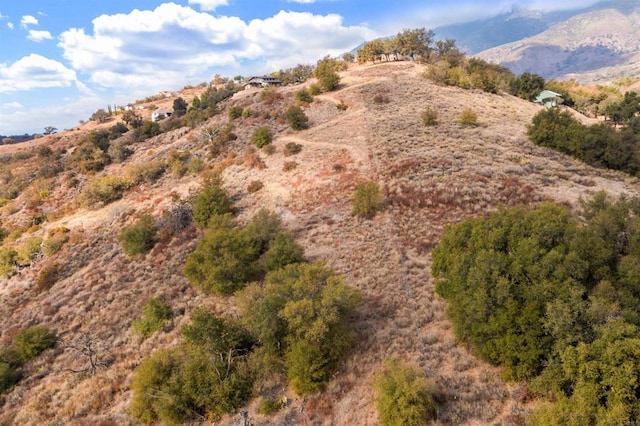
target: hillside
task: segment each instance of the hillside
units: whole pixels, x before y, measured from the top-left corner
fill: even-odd
[[[610,81],[624,76],[637,75],[640,71],[637,65],[640,53],[640,46],[638,42],[640,34],[640,9],[636,2],[614,2],[601,8],[578,14],[564,21],[559,22],[541,33],[516,41],[488,49],[477,54],[480,58],[506,66],[517,74],[527,71],[541,75],[548,79],[552,78],[559,79],[573,78],[584,83]]]
[[[253,425],[308,424],[378,424],[372,389],[373,374],[391,356],[417,363],[434,386],[441,403],[438,424],[517,424],[530,407],[523,386],[504,383],[498,369],[474,357],[468,348],[458,345],[445,314],[445,302],[435,294],[430,272],[431,252],[446,225],[485,214],[500,205],[526,204],[551,199],[575,208],[579,199],[601,189],[613,194],[638,193],[640,181],[621,173],[594,168],[550,150],[533,145],[526,137],[526,127],[541,107],[514,97],[437,86],[422,77],[423,67],[410,61],[353,67],[343,73],[339,90],[317,96],[304,110],[310,119],[309,128],[295,133],[284,123],[283,114],[300,86],[277,89],[283,96],[266,103],[257,90],[242,91],[219,104],[220,113],[201,126],[179,128],[131,145],[134,152],[126,162],[109,165],[96,175],[124,175],[126,168],[168,158],[172,150],[187,150],[204,161],[205,169],[220,169],[240,222],[246,223],[262,206],[277,213],[311,260],[324,260],[364,295],[356,325],[356,346],[322,394],[300,399],[289,389],[277,389],[277,396],[287,395],[288,406],[270,417],[258,414],[255,401],[247,408]],[[78,199],[91,174],[63,172],[52,177],[36,179],[16,198],[0,209],[1,226],[16,233],[15,246],[35,237],[46,239],[59,228],[68,228],[68,240],[56,254],[42,256],[10,278],[0,278],[0,339],[7,346],[18,329],[38,324],[58,330],[59,344],[26,365],[24,379],[6,394],[0,424],[135,424],[128,414],[133,369],[158,348],[176,346],[181,340],[180,327],[189,323],[195,307],[203,305],[222,316],[237,316],[235,296],[206,296],[192,287],[182,273],[186,257],[195,247],[203,232],[192,226],[139,257],[126,257],[118,240],[119,231],[144,212],[156,217],[202,184],[202,175],[186,173],[183,177],[167,172],[154,183],[142,183],[127,190],[122,199],[89,211]],[[0,147],[0,155],[10,163],[14,176],[36,170],[47,163],[37,156],[22,159],[38,145],[73,150],[72,146],[97,125],[88,123],[73,130],[42,138],[23,146]],[[130,327],[146,300],[154,295],[164,298],[176,314],[170,326],[141,343]],[[351,216],[351,198],[357,183],[374,180],[380,184],[386,195],[387,209],[368,221]],[[215,155],[202,135],[203,128],[229,122],[227,110],[236,105],[252,111],[251,115],[234,120],[236,136],[223,154]],[[266,125],[273,129],[275,154],[250,149],[253,129]],[[60,278],[49,290],[40,290],[35,282],[43,269],[54,263],[60,264]],[[439,110],[438,126],[424,128],[419,114],[429,105]],[[99,365],[94,376],[75,372],[88,366],[90,358],[77,349],[83,342]],[[458,116],[466,107],[478,112],[478,126],[459,125]],[[292,141],[302,146],[301,152],[287,157],[284,146]],[[34,210],[47,216],[41,224],[32,227]],[[264,185],[255,193],[247,187],[256,180]],[[227,416],[219,424],[233,425],[238,416]],[[343,112],[336,107],[342,100],[348,107]]]

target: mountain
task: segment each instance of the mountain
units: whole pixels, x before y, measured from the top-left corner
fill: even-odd
[[[640,74],[640,6],[636,0],[604,3],[552,25],[541,33],[519,40],[485,50],[476,55],[480,58],[506,66],[517,74],[527,71],[541,75],[548,79],[559,79],[574,78],[582,82],[603,82],[630,75]]]
[[[561,22],[577,14],[577,10],[554,12],[544,12],[528,9],[522,6],[514,6],[509,12],[500,14],[496,16],[480,20],[458,24],[449,25],[435,28],[434,31],[438,39],[451,39],[456,40],[458,47],[468,54],[472,55],[491,48],[530,37],[546,30],[556,23]]]
[[[116,148],[128,147],[130,155],[96,170],[95,163],[103,155],[97,146],[89,147],[87,160],[73,166],[73,161],[95,141],[96,130],[111,130],[121,117],[106,123],[87,122],[75,128],[18,145],[0,145],[2,191],[16,187],[0,209],[1,228],[8,231],[0,251],[0,263],[15,257],[13,274],[0,276],[0,347],[3,353],[20,330],[37,324],[58,331],[56,346],[24,364],[21,380],[1,398],[0,424],[136,424],[130,413],[133,371],[149,356],[182,343],[181,327],[191,323],[195,310],[202,306],[224,318],[238,318],[237,297],[208,295],[193,287],[183,273],[185,261],[205,232],[189,224],[178,233],[162,235],[151,251],[132,257],[125,254],[119,237],[123,229],[148,214],[157,224],[200,189],[211,172],[220,172],[223,187],[233,202],[234,219],[244,225],[263,207],[275,213],[309,259],[322,261],[342,275],[346,283],[362,292],[362,303],[354,320],[355,343],[322,392],[298,398],[279,376],[259,388],[245,410],[253,425],[323,424],[378,424],[372,382],[386,358],[397,357],[414,363],[427,374],[439,402],[438,425],[520,423],[529,408],[522,386],[504,382],[501,370],[475,357],[466,345],[457,345],[444,301],[435,294],[430,255],[447,225],[483,215],[502,206],[553,200],[575,207],[593,191],[605,190],[612,194],[639,193],[640,181],[622,173],[590,167],[574,159],[532,144],[526,136],[527,126],[542,107],[508,95],[497,95],[435,85],[423,77],[424,67],[410,61],[356,66],[342,72],[339,90],[318,95],[302,108],[309,119],[309,128],[296,132],[286,124],[286,110],[296,102],[296,92],[315,81],[270,91],[243,90],[217,104],[217,114],[194,126],[163,127],[161,134],[131,142],[132,130],[109,142]],[[376,181],[385,193],[386,209],[369,220],[352,216],[352,197],[358,183]],[[142,341],[132,328],[150,297],[162,298],[175,314],[159,331]],[[255,130],[266,126],[274,133],[270,150],[256,150],[251,140]],[[171,105],[178,95],[190,102],[195,94],[183,92],[146,104],[145,113]],[[268,416],[259,412],[260,397],[284,402],[277,412]],[[468,107],[477,112],[478,126],[461,126],[459,116]],[[438,126],[424,127],[420,114],[428,107],[437,112]],[[238,424],[238,415],[227,415],[215,423],[223,425]],[[86,199],[94,192],[104,201],[87,206]],[[226,132],[235,134],[213,143],[210,139]],[[180,167],[191,157],[200,167]],[[121,198],[113,198],[109,189],[119,189]],[[0,372],[6,377],[7,363],[2,359]]]

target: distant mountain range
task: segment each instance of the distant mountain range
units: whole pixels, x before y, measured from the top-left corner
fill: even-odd
[[[455,39],[459,47],[471,55],[509,67],[516,74],[528,71],[550,78],[562,79],[573,78],[584,83],[608,81],[630,75],[640,75],[640,3],[636,0],[604,1],[590,7],[567,11],[547,13],[517,7],[509,12],[492,18],[461,24],[441,27],[434,30],[438,39]]]

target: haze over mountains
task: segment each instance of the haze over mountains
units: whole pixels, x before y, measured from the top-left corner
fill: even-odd
[[[562,79],[573,78],[584,83],[610,81],[621,77],[640,74],[640,2],[622,0],[602,2],[590,7],[567,11],[546,13],[524,8],[514,8],[510,12],[488,19],[434,29],[438,38],[449,38],[457,40],[459,46],[469,54],[509,67],[516,75],[526,71],[541,75],[548,79]]]

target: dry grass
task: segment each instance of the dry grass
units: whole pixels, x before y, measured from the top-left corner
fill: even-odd
[[[579,197],[602,188],[613,193],[638,192],[638,181],[617,173],[593,169],[567,157],[532,145],[525,137],[526,125],[539,107],[508,96],[473,93],[454,88],[437,87],[422,79],[419,65],[403,62],[353,68],[343,74],[341,90],[319,96],[304,110],[310,120],[310,129],[292,133],[282,119],[282,113],[300,87],[284,88],[265,102],[255,90],[240,93],[220,105],[221,111],[236,104],[251,109],[252,115],[234,120],[237,139],[228,143],[216,157],[209,158],[209,145],[199,137],[201,129],[179,129],[133,146],[135,152],[126,164],[109,165],[105,173],[121,176],[126,165],[165,160],[174,148],[208,159],[206,166],[220,171],[242,222],[263,206],[277,212],[311,259],[324,259],[365,295],[357,324],[358,342],[351,357],[341,367],[322,394],[301,401],[285,389],[289,405],[271,417],[257,415],[257,401],[248,406],[253,424],[377,424],[371,387],[372,375],[390,355],[418,364],[435,387],[442,404],[437,424],[520,424],[529,403],[520,387],[503,383],[498,370],[476,359],[468,349],[457,345],[446,317],[446,304],[434,294],[430,254],[446,224],[485,214],[501,204],[534,203],[548,198],[574,205]],[[181,272],[186,255],[195,247],[200,234],[193,226],[135,260],[123,255],[116,237],[129,218],[143,212],[159,217],[176,196],[186,198],[200,183],[197,177],[166,175],[156,182],[139,185],[125,192],[123,199],[90,213],[73,203],[89,176],[70,176],[64,172],[46,183],[50,194],[34,203],[35,187],[0,210],[3,227],[27,230],[33,207],[52,217],[16,242],[64,226],[69,229],[69,239],[59,251],[8,279],[0,278],[0,338],[5,344],[18,329],[38,323],[57,329],[63,342],[72,342],[84,335],[94,338],[107,363],[92,375],[68,371],[85,369],[88,361],[64,343],[28,365],[26,378],[8,394],[0,416],[0,424],[133,424],[125,411],[131,396],[129,386],[134,366],[156,349],[180,343],[179,326],[188,322],[193,308],[202,304],[222,315],[236,315],[233,297],[205,297],[192,289]],[[138,316],[144,301],[153,296],[163,297],[177,314],[168,329],[140,343],[131,332],[130,322]],[[351,217],[351,194],[358,183],[375,180],[385,191],[387,210],[369,221]],[[275,154],[269,155],[251,149],[251,136],[255,128],[268,124],[274,131]],[[56,283],[44,292],[35,284],[40,272],[55,261],[59,266]],[[479,126],[461,126],[457,119],[466,107],[477,111]],[[438,126],[423,126],[421,114],[427,107],[438,108]],[[87,128],[59,134],[58,143],[70,147]],[[292,162],[283,149],[291,142],[303,147]],[[37,169],[34,157],[15,167],[16,173]],[[228,118],[224,111],[202,126],[223,125]],[[251,182],[262,182],[262,189],[248,196]],[[377,93],[387,98],[389,103],[375,103]],[[342,101],[350,107],[343,112],[336,108]],[[230,416],[220,423],[230,425],[237,417]]]

